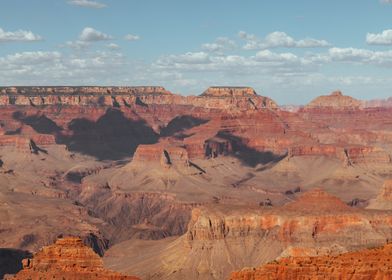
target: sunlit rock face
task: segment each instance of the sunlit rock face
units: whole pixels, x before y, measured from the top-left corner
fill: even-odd
[[[53,245],[45,246],[30,259],[23,259],[23,269],[14,276],[6,279],[24,280],[27,279],[89,279],[138,280],[139,278],[132,276],[126,276],[116,272],[105,269],[101,258],[90,248],[84,245],[80,238],[72,237],[58,239]]]

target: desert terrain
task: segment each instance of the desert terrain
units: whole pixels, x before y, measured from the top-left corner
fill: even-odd
[[[303,279],[321,267],[322,273],[352,273],[345,270],[344,264],[352,262],[366,262],[366,266],[357,265],[372,277],[390,277],[390,270],[373,265],[378,255],[391,268],[390,247],[392,236],[392,108],[390,102],[357,100],[339,91],[323,94],[306,105],[296,108],[281,106],[270,98],[257,93],[250,87],[210,87],[199,95],[187,96],[173,93],[160,86],[136,87],[0,87],[0,278],[18,273],[15,279],[27,279],[49,270],[57,278],[73,262],[85,258],[91,259],[88,267],[98,279],[187,279]],[[53,271],[45,262],[55,254],[51,252],[67,251],[66,260],[60,253]],[[331,271],[317,264],[328,262],[337,270]],[[22,259],[32,259],[32,265],[23,266]]]

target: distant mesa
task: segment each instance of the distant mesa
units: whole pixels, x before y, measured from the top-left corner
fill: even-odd
[[[108,270],[104,268],[102,259],[90,248],[83,244],[82,240],[77,237],[67,237],[58,239],[55,244],[44,247],[34,255],[32,259],[24,259],[22,262],[24,268],[14,276],[7,277],[6,279],[20,280],[35,279],[80,279],[123,280],[141,280],[133,276],[126,276],[116,272]]]
[[[257,96],[257,94],[253,88],[249,87],[233,87],[217,86],[213,86],[215,87],[210,87],[205,91],[201,94],[201,96],[214,97],[252,97]]]
[[[326,192],[320,188],[315,188],[301,195],[298,199],[283,206],[284,209],[292,211],[315,212],[327,212],[348,211],[353,210],[342,201],[338,198]]]
[[[324,108],[340,109],[340,108],[344,109],[351,108],[359,108],[363,105],[361,101],[349,96],[345,96],[341,91],[335,91],[330,94],[331,95],[326,95],[320,96],[311,101],[308,105],[305,106],[305,109]]]

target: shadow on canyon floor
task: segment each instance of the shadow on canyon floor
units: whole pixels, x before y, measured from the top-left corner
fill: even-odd
[[[173,136],[180,133],[179,137],[183,136],[182,132],[188,129],[207,123],[209,120],[202,119],[187,115],[182,115],[184,116],[178,116],[171,120],[166,127],[162,128],[160,132],[160,135],[164,137]]]
[[[18,111],[13,114],[13,118],[20,121],[21,122],[30,126],[36,131],[39,133],[46,134],[52,134],[60,132],[63,129],[60,127],[53,121],[44,115],[39,115],[25,116],[22,112]]]
[[[16,249],[6,248],[0,248],[0,279],[3,279],[4,275],[7,274],[14,274],[21,270],[22,268],[22,261],[23,259],[32,257],[32,254],[30,252]]]
[[[55,135],[57,144],[65,144],[69,150],[93,156],[101,160],[117,160],[132,156],[139,144],[152,144],[157,142],[159,138],[158,134],[154,132],[152,128],[147,125],[144,120],[136,120],[128,119],[119,109],[108,109],[104,115],[99,118],[96,122],[83,118],[73,119],[68,125],[68,130],[72,133],[64,133],[63,128],[58,126],[55,122],[44,115],[37,116],[25,116],[20,112],[16,112],[13,117],[21,122],[30,126],[39,133]]]
[[[263,164],[276,163],[278,162],[287,156],[287,154],[280,155],[269,151],[264,152],[258,151],[254,149],[249,147],[244,143],[243,139],[228,132],[220,131],[217,136],[224,139],[229,140],[232,146],[232,155],[239,159],[243,164],[251,167],[255,167],[259,164]]]
[[[136,149],[139,144],[152,144],[157,142],[159,137],[143,120],[133,120],[126,118],[121,110],[112,109],[108,109],[104,115],[99,118],[96,122],[91,121],[85,118],[75,119],[70,122],[68,126],[69,130],[72,131],[72,136],[66,136],[60,133],[57,138],[59,143],[67,144],[68,150],[75,151],[94,156],[101,160],[116,160],[131,156],[133,155]]]

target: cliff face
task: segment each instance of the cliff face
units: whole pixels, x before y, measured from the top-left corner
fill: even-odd
[[[244,267],[255,266],[273,261],[278,258],[290,257],[306,259],[310,256],[336,255],[350,251],[383,245],[392,238],[389,228],[392,224],[392,216],[388,213],[365,211],[351,208],[335,197],[319,189],[300,195],[297,200],[282,207],[264,206],[258,208],[223,205],[208,205],[194,208],[186,234],[175,240],[162,240],[156,243],[144,243],[148,260],[139,260],[134,253],[130,252],[132,246],[142,246],[135,241],[130,243],[119,244],[108,251],[106,259],[110,267],[114,266],[119,262],[117,255],[124,251],[127,261],[120,266],[121,271],[137,271],[140,276],[147,277],[151,274],[153,279],[227,279],[232,271],[238,270]],[[286,266],[282,265],[277,268],[270,268],[272,272],[284,270]],[[250,274],[244,274],[243,279],[258,279]],[[286,272],[288,276],[282,279],[298,279],[290,277],[297,275]],[[148,270],[144,268],[146,263],[152,263]],[[346,268],[337,263],[337,270]],[[275,277],[262,279],[281,279],[272,274]],[[315,272],[312,267],[307,273]],[[121,250],[124,245],[128,251]],[[130,260],[136,260],[131,265]],[[241,272],[234,277],[240,277]]]
[[[320,190],[315,190],[301,196],[297,201],[288,204],[281,209],[265,209],[264,211],[244,213],[240,211],[227,210],[220,214],[218,211],[194,210],[188,229],[186,243],[192,254],[203,254],[204,258],[211,259],[211,262],[199,260],[208,270],[214,272],[216,276],[210,279],[222,279],[227,276],[231,268],[251,265],[257,263],[264,263],[279,257],[296,256],[312,256],[341,253],[371,246],[380,246],[392,238],[386,229],[392,225],[392,216],[375,213],[353,210],[336,198]],[[295,272],[282,279],[303,279],[301,278],[292,278]],[[261,279],[281,279],[278,273],[278,277],[260,278]],[[218,252],[226,252],[220,258]],[[244,277],[239,279],[257,279]],[[215,264],[220,263],[220,268]]]
[[[350,253],[346,253],[335,256],[307,257],[284,258],[265,265],[261,267],[252,269],[247,268],[237,272],[233,272],[229,279],[232,280],[250,280],[285,279],[289,280],[302,279],[340,279],[344,280],[375,279],[388,279],[392,278],[392,245],[390,244],[374,249],[367,249]]]
[[[202,209],[193,210],[191,221],[188,226],[187,238],[189,245],[196,244],[200,241],[217,240],[229,240],[242,237],[255,238],[259,236],[273,240],[278,240],[287,249],[281,254],[317,254],[328,248],[333,243],[337,252],[341,250],[350,250],[357,246],[382,245],[392,236],[383,230],[391,225],[392,219],[387,213],[378,215],[374,212],[357,211],[348,206],[337,198],[319,189],[315,189],[302,195],[295,201],[287,204],[280,208],[265,209],[259,212],[227,212],[226,215],[218,211]],[[367,224],[373,225],[370,229]],[[335,250],[331,246],[329,250]],[[363,239],[366,235],[368,239]]]
[[[142,105],[155,104],[169,104],[183,106],[191,106],[208,108],[225,109],[237,109],[242,110],[262,108],[277,108],[277,103],[266,97],[258,96],[252,88],[210,88],[205,93],[200,96],[184,96],[173,94],[162,87],[145,86],[143,87],[13,87],[0,89],[0,106],[12,105],[25,106],[64,105],[92,106],[96,105],[113,106],[128,106],[136,104]]]
[[[23,269],[13,277],[7,278],[10,279],[20,280],[29,279],[105,279],[118,280],[122,279],[127,280],[138,280],[139,278],[131,276],[126,276],[116,272],[105,269],[101,258],[90,249],[83,244],[81,239],[72,237],[58,239],[54,245],[44,247],[30,259],[23,259]]]

